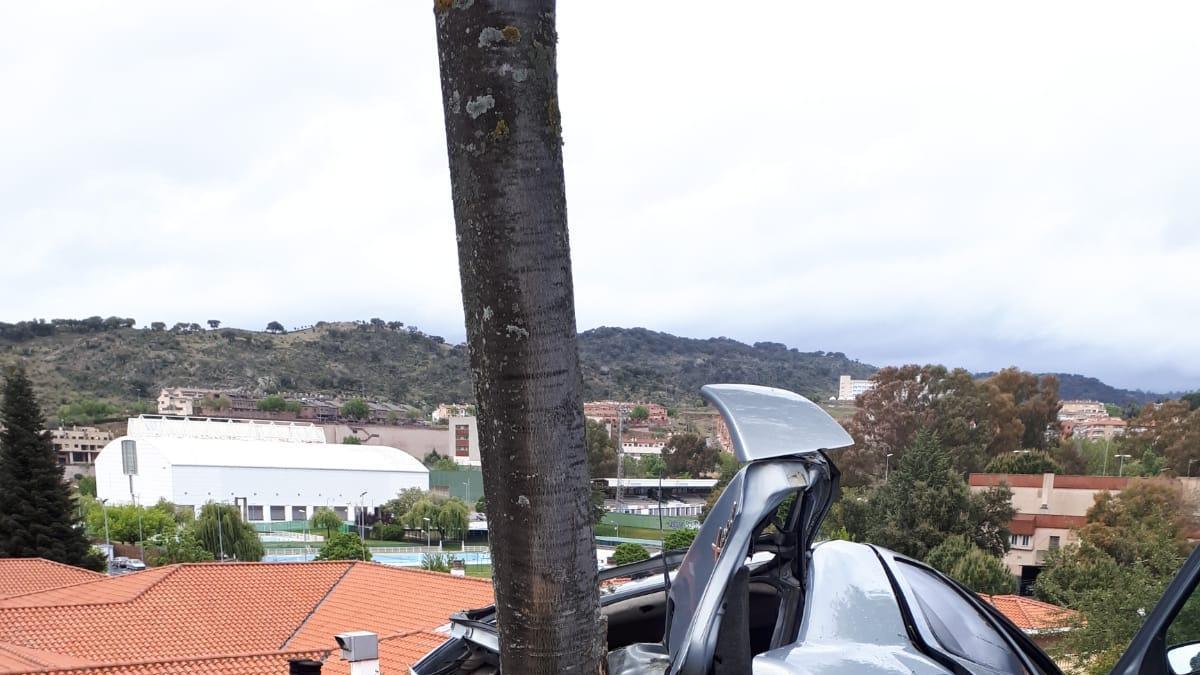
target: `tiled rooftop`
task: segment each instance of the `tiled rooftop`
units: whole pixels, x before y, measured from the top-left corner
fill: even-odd
[[[127,668],[80,671],[103,673],[211,672],[256,673],[262,662],[281,663],[266,656],[281,650],[306,651],[333,649],[333,634],[353,629],[377,632],[392,649],[429,642],[431,634],[422,633],[446,624],[451,613],[492,603],[491,582],[360,562],[322,562],[318,563],[210,563],[177,565],[0,599],[0,674],[89,665]],[[242,665],[212,665],[219,655],[264,655]],[[171,671],[153,670],[167,660],[175,660]]]
[[[0,598],[26,594],[83,582],[107,578],[102,574],[38,558],[0,558]]]
[[[1031,598],[1014,595],[988,595],[980,594],[981,598],[992,605],[1023,631],[1033,634],[1053,632],[1069,629],[1078,616],[1077,612]]]

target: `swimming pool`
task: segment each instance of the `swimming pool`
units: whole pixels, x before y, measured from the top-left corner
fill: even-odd
[[[423,553],[390,553],[372,553],[372,561],[386,565],[406,567],[420,567]],[[490,552],[463,552],[452,551],[441,554],[446,556],[451,560],[461,560],[467,565],[491,564]],[[267,554],[262,558],[262,562],[305,562],[312,561],[318,552],[314,548],[310,553]]]

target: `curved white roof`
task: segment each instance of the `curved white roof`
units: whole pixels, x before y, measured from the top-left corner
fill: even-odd
[[[120,441],[135,440],[139,446],[149,446],[161,453],[173,466],[189,466],[240,467],[428,473],[428,469],[418,460],[402,450],[386,446],[286,442],[266,440],[248,440],[127,435],[111,441],[100,454],[120,453]]]

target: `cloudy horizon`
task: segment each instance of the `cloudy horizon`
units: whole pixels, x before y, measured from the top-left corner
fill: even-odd
[[[578,327],[638,326],[689,337],[781,342],[804,351],[838,351],[872,365],[936,362],[982,372],[1007,367],[1086,374],[1116,386],[1163,392],[1199,389],[1200,282],[1200,90],[1189,84],[1200,64],[1200,44],[1191,36],[1200,8],[1186,3],[965,6],[957,3],[757,4],[755,12],[731,11],[725,3],[559,3],[559,76]],[[120,14],[100,3],[15,4],[0,9],[0,83],[8,102],[0,114],[0,283],[0,321],[119,314],[146,323],[215,320],[245,328],[379,317],[403,321],[457,343],[464,337],[431,3],[157,3],[123,2]]]

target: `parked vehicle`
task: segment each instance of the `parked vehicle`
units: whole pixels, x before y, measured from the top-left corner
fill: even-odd
[[[146,569],[146,566],[143,560],[119,556],[112,559],[109,565],[110,574],[120,574],[139,571]]]
[[[920,562],[876,546],[842,541],[814,542],[820,524],[838,491],[839,473],[827,452],[853,444],[847,433],[819,407],[793,392],[749,385],[707,385],[701,393],[725,417],[742,468],[712,508],[690,548],[601,572],[601,579],[633,578],[600,598],[608,623],[610,675],[686,674],[691,675],[830,673],[868,674],[899,673],[938,674],[1061,673],[1053,661],[1020,630],[971,591]],[[1192,658],[1200,656],[1200,634],[1166,642],[1168,628],[1200,578],[1200,548],[1196,549],[1113,672],[1123,675],[1190,674]],[[497,672],[498,646],[494,606],[453,615],[449,640],[412,666],[414,675],[479,675]]]

